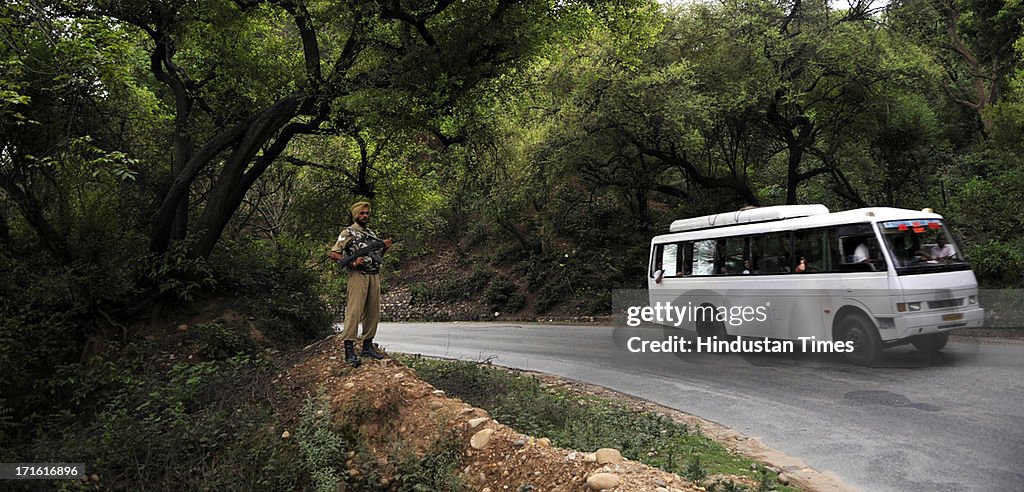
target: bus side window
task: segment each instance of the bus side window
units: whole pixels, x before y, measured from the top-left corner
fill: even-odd
[[[692,275],[701,276],[711,275],[715,274],[716,240],[702,240],[693,243]]]
[[[721,273],[729,275],[741,274],[745,268],[745,262],[748,258],[747,237],[730,237],[725,240],[724,251],[722,256]]]
[[[663,272],[665,277],[672,277],[676,276],[678,262],[679,248],[679,244],[672,243],[674,244],[665,244],[663,248],[662,263],[661,263]]]
[[[766,273],[787,273],[791,272],[792,267],[790,255],[789,238],[789,232],[783,233],[771,233],[764,235],[761,249],[762,265],[761,272]]]
[[[821,229],[810,229],[804,230],[794,231],[794,244],[795,258],[798,263],[803,258],[803,265],[798,264],[795,271],[806,272],[814,272],[821,271],[824,265],[825,253],[826,245],[824,239],[824,231]]]
[[[874,231],[868,223],[837,226],[830,234],[830,241],[836,243],[841,250],[836,255],[839,261],[834,264],[834,271],[854,272],[871,271],[880,271],[886,269],[886,263],[882,255]]]
[[[652,259],[649,270],[649,278],[655,278],[658,273],[662,268],[663,260],[663,249],[664,245],[660,244],[656,244],[653,249]]]
[[[720,239],[715,242],[715,250],[714,275],[723,275],[727,273],[726,262],[726,256],[725,239]]]

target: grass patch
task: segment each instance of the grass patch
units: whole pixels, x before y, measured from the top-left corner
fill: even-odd
[[[619,449],[624,457],[701,482],[714,475],[723,474],[746,476],[760,482],[759,490],[796,490],[777,483],[775,475],[753,460],[731,453],[722,445],[701,433],[700,429],[676,422],[665,416],[631,409],[616,401],[559,388],[547,388],[537,378],[479,363],[441,360],[401,355],[399,359],[429,383],[470,404],[487,410],[493,418],[523,433],[539,437],[547,437],[558,447],[587,452],[606,447]],[[747,490],[743,485],[727,482],[708,483],[709,490]]]

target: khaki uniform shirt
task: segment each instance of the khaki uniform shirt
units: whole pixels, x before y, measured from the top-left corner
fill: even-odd
[[[353,224],[343,229],[331,251],[336,252],[346,257],[351,255],[355,250],[367,246],[372,242],[381,241],[372,230],[363,227],[357,223]],[[362,257],[365,262],[357,269],[363,273],[371,274],[379,272],[381,265],[381,251],[379,250]]]

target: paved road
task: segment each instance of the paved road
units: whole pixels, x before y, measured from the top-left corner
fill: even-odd
[[[767,354],[751,355],[630,353],[625,346],[631,336],[658,342],[671,335],[695,336],[689,332],[649,327],[558,326],[529,324],[463,323],[383,323],[376,339],[389,350],[471,360],[493,359],[496,364],[547,373],[600,385],[714,421],[761,440],[767,445],[801,459],[818,470],[835,472],[847,484],[867,491],[884,490],[903,491],[1024,490],[1024,343],[953,339],[941,355],[929,361],[908,347],[888,349],[879,368],[851,367],[837,354]]]

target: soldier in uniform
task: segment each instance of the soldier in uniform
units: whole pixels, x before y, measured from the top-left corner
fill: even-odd
[[[355,352],[354,344],[357,338],[359,321],[363,321],[362,346],[361,356],[376,359],[382,359],[386,357],[376,350],[373,342],[380,316],[380,290],[379,273],[384,253],[393,243],[391,238],[383,240],[385,246],[379,250],[357,258],[347,265],[349,272],[347,287],[347,297],[342,337],[345,349],[345,361],[354,367],[358,367],[362,363]],[[374,232],[368,229],[371,213],[371,205],[367,202],[357,202],[350,208],[354,222],[342,230],[329,255],[336,262],[369,244],[381,241]]]

